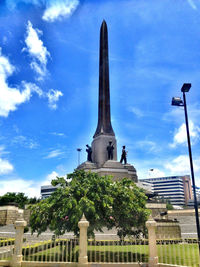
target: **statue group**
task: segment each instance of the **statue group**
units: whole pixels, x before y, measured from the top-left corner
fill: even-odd
[[[107,152],[108,160],[113,160],[113,154],[114,148],[115,150],[113,143],[112,145],[112,141],[109,141],[109,143],[107,147]],[[123,146],[122,149],[122,151],[120,163],[128,164],[127,163],[127,151],[125,150],[125,146]],[[91,145],[90,147],[87,143],[86,147],[87,157],[87,161],[92,162],[92,150]]]

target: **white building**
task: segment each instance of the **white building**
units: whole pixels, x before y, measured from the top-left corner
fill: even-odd
[[[50,196],[57,188],[57,186],[47,185],[43,185],[45,186],[41,186],[41,195],[42,199],[44,199]]]
[[[153,191],[159,196],[165,200],[167,200],[173,205],[178,205],[182,206],[187,205],[188,201],[193,198],[190,178],[189,174],[184,176],[178,176],[164,177],[156,178],[140,179],[140,181],[144,181],[153,185]]]

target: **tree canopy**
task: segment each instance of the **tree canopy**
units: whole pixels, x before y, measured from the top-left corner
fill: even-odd
[[[0,197],[0,205],[6,205],[12,203],[18,204],[19,208],[24,208],[26,204],[33,204],[38,202],[39,200],[35,198],[29,198],[23,193],[22,193],[9,192]]]
[[[117,229],[118,235],[122,238],[128,234],[135,234],[133,227],[140,231],[144,231],[145,222],[148,218],[149,212],[145,207],[146,201],[146,197],[142,189],[140,189],[130,180],[125,178],[120,181],[114,182],[110,176],[106,176],[100,177],[98,174],[81,170],[75,170],[75,172],[67,176],[67,179],[59,177],[51,182],[53,186],[59,185],[55,192],[53,192],[51,196],[32,206],[31,211],[30,225],[32,229],[32,232],[37,232],[39,234],[47,230],[48,227],[51,230],[57,235],[61,235],[67,232],[73,231],[75,235],[79,235],[78,223],[84,213],[90,224],[88,230],[89,235],[93,235],[95,230],[101,232],[103,227],[110,229],[114,227]]]

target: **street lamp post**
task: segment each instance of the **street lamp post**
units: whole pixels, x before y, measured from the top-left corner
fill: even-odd
[[[193,187],[194,203],[195,214],[196,220],[197,234],[198,238],[199,254],[200,256],[200,226],[199,221],[198,206],[196,194],[196,190],[195,181],[193,164],[192,155],[191,145],[190,138],[189,128],[188,119],[187,109],[186,98],[185,93],[189,91],[191,87],[191,84],[189,83],[184,83],[181,89],[181,91],[183,94],[183,100],[179,97],[173,97],[172,100],[172,105],[177,106],[182,106],[184,107],[185,117],[186,128],[188,145],[189,156],[191,173]]]

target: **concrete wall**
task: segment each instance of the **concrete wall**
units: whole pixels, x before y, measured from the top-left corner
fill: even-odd
[[[146,206],[146,208],[150,209],[152,212],[152,217],[154,218],[158,216],[159,218],[160,213],[163,212],[167,211],[166,206],[166,204],[164,203],[147,203]]]
[[[175,219],[180,222],[179,223],[181,228],[181,234],[182,238],[197,238],[196,223],[195,213],[194,209],[188,209],[184,210],[172,210],[168,211],[168,218],[171,219]],[[199,217],[200,215],[200,208],[199,210]]]
[[[181,237],[181,230],[180,226],[178,222],[157,222],[156,233],[156,238],[159,239],[180,239]]]
[[[1,206],[0,209],[0,225],[4,225],[13,224],[16,220],[18,216],[18,212],[19,208],[14,206]]]

